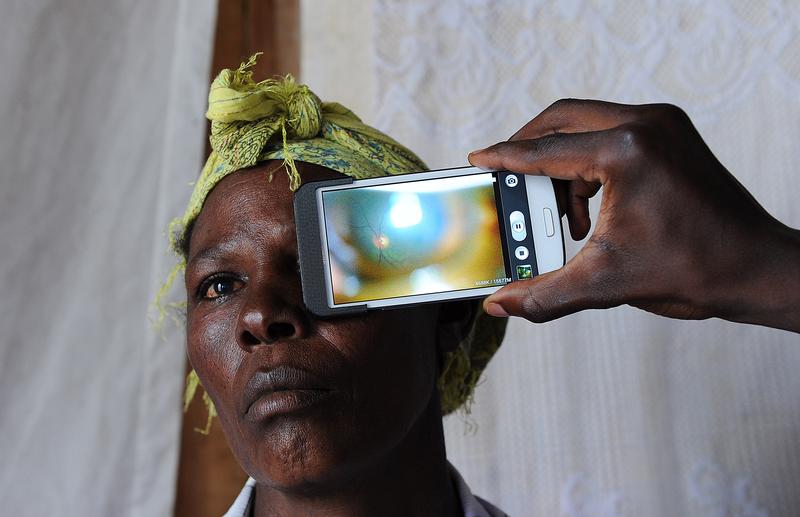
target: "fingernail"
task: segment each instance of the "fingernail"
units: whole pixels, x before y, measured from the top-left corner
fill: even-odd
[[[476,150],[469,153],[468,157],[468,161],[474,166],[476,166],[484,170],[486,170],[487,169],[479,164],[475,163],[474,159],[478,153],[479,154],[486,149],[479,149],[481,150]]]
[[[497,303],[493,302],[487,302],[484,307],[486,313],[492,316],[497,317],[509,317],[509,315],[501,305]]]

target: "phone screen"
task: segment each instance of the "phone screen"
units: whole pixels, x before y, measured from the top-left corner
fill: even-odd
[[[494,184],[496,180],[492,172],[364,187],[324,191],[322,197],[330,272],[334,303],[339,304],[504,285],[510,281],[504,257]]]

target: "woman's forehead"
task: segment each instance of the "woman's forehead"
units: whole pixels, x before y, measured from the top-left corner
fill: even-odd
[[[280,174],[264,167],[258,167],[232,173],[220,181],[209,194],[198,217],[196,225],[222,222],[226,226],[239,222],[247,222],[264,217],[271,218],[278,217],[291,213],[293,194],[289,189],[288,180],[284,174]]]
[[[282,161],[271,161],[252,168],[231,173],[217,184],[207,197],[192,230],[189,259],[197,249],[204,249],[243,239],[275,237],[279,234],[294,233],[293,193],[289,187],[289,181]],[[341,177],[341,174],[326,168],[304,163],[297,163],[303,182]]]

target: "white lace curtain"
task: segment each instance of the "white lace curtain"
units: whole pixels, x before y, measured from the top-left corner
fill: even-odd
[[[181,417],[180,400],[185,356],[182,337],[168,324],[161,340],[147,319],[148,306],[173,260],[165,249],[167,223],[185,204],[203,157],[206,99],[216,4],[213,0],[162,2],[155,0],[12,0],[3,2],[0,20],[0,198],[0,330],[0,514],[8,517],[91,516],[171,516],[175,490]]]
[[[433,167],[464,165],[468,151],[506,138],[546,106],[561,97],[590,97],[631,103],[670,102],[684,107],[714,152],[771,213],[791,226],[800,227],[797,165],[800,152],[800,7],[796,1],[638,1],[572,0],[548,1],[430,0],[336,1],[303,2],[303,77],[324,99],[339,100],[419,153]],[[686,322],[665,320],[632,308],[586,312],[542,326],[512,320],[505,343],[487,370],[470,417],[449,417],[445,422],[449,457],[475,491],[513,515],[616,516],[791,516],[800,514],[800,342],[796,334],[718,321]],[[582,243],[568,243],[568,254],[573,254]]]

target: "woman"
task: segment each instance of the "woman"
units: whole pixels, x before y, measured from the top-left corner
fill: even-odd
[[[309,89],[290,80],[254,83],[250,69],[256,61],[252,59],[235,71],[224,70],[211,85],[208,116],[212,121],[212,153],[195,187],[187,212],[175,224],[173,246],[183,258],[187,299],[187,347],[193,370],[187,394],[190,398],[199,379],[208,394],[210,414],[217,413],[234,455],[251,479],[227,515],[451,515],[484,516],[505,515],[493,506],[475,497],[446,459],[441,416],[468,402],[479,374],[501,342],[506,320],[486,317],[475,302],[462,302],[369,313],[365,316],[320,320],[304,310],[298,270],[292,191],[302,182],[341,176],[368,177],[426,169],[424,164],[412,153],[382,133],[362,124],[350,111],[337,104],[322,104]]]

